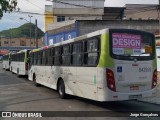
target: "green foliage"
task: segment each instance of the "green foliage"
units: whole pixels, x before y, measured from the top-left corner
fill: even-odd
[[[11,12],[16,9],[17,4],[17,0],[0,0],[0,19],[3,15],[3,12]]]
[[[8,38],[12,37],[10,38],[16,38],[23,37],[30,38],[30,31],[31,33],[31,38],[35,38],[35,25],[31,23],[26,23],[28,24],[25,24],[17,28],[13,28],[8,30],[5,30],[0,32],[0,36]],[[37,37],[38,39],[44,36],[44,33],[41,29],[37,28]]]

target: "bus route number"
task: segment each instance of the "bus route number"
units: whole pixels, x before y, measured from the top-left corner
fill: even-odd
[[[151,68],[149,67],[141,67],[143,68],[139,68],[139,72],[151,72]]]

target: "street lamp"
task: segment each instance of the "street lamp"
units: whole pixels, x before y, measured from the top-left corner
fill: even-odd
[[[24,20],[30,23],[31,23],[31,17],[34,17],[29,15],[27,16],[30,17],[30,21],[26,20],[26,19],[21,17],[21,18],[18,19]],[[30,27],[30,48],[31,46],[31,25]]]

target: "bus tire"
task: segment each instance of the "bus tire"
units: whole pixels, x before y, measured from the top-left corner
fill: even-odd
[[[14,74],[12,70],[12,66],[10,71],[13,73],[11,74]]]
[[[7,71],[6,65],[5,67],[5,71]]]
[[[62,80],[61,79],[58,83],[58,91],[59,97],[63,99],[66,98],[65,87],[64,81]]]
[[[18,68],[17,70],[17,77],[19,78],[20,77],[19,70]]]
[[[34,73],[33,77],[33,81],[35,86],[38,87],[41,85],[37,83],[36,80],[36,75]]]

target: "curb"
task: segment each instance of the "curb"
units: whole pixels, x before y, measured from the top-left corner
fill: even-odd
[[[159,103],[152,101],[141,100],[137,100],[137,101],[147,103],[158,105],[160,105],[160,103]]]

